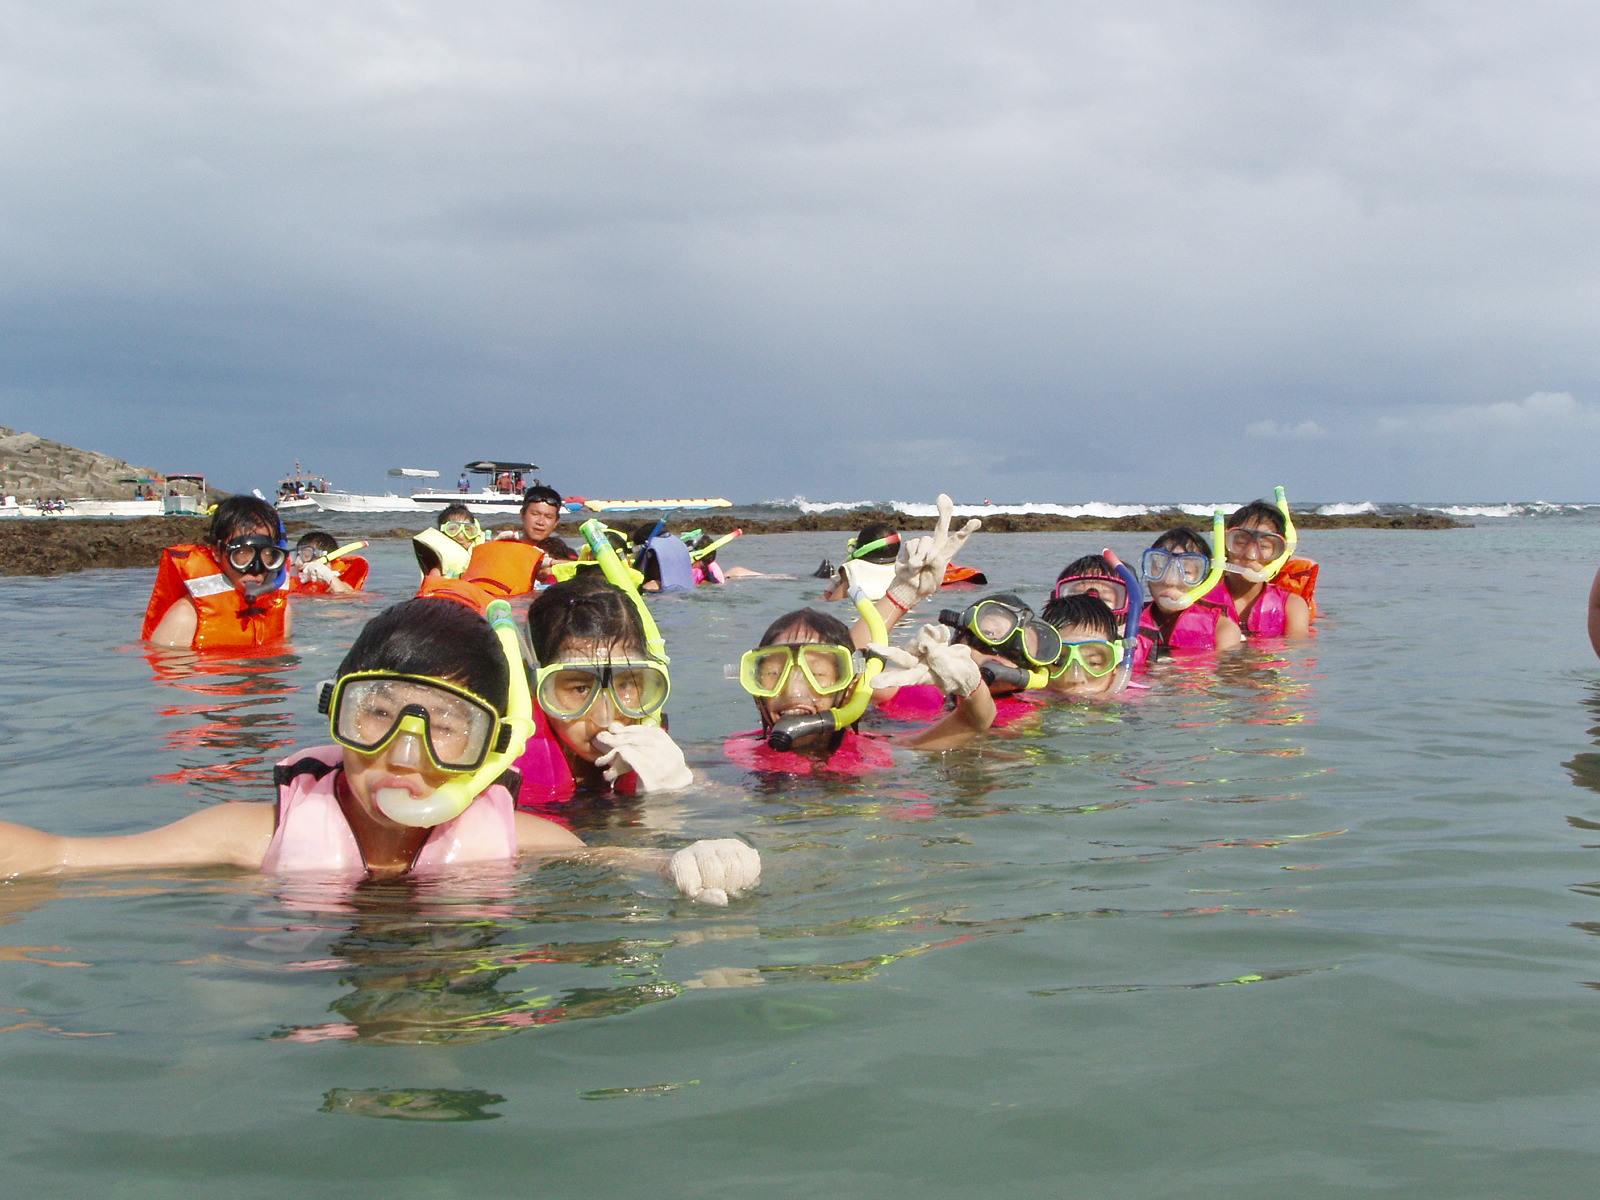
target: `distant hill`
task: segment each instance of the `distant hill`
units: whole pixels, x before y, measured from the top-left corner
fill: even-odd
[[[80,449],[31,434],[0,426],[0,494],[13,494],[24,501],[37,497],[119,499],[131,497],[132,485],[121,481],[133,477],[150,477],[155,472],[97,452]]]

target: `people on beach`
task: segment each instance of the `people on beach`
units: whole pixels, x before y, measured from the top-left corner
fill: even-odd
[[[174,545],[163,551],[139,636],[160,646],[215,650],[246,649],[282,641],[290,635],[291,617],[288,606],[288,547],[278,511],[266,500],[238,494],[217,504],[204,543]]]
[[[479,612],[455,599],[414,599],[387,610],[367,624],[338,667],[337,678],[318,698],[335,744],[303,751],[277,764],[277,801],[215,804],[165,826],[142,833],[101,837],[61,836],[0,822],[0,877],[81,869],[230,866],[272,874],[383,880],[529,858],[569,856],[660,870],[686,895],[721,903],[759,880],[759,855],[732,838],[696,843],[675,853],[624,850],[586,851],[578,837],[551,821],[515,809],[511,795],[496,782],[511,752],[507,745],[528,722],[526,685],[517,688],[523,668],[513,634],[497,636]]]

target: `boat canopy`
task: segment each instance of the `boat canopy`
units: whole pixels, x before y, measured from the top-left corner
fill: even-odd
[[[529,462],[521,462],[486,460],[479,460],[466,463],[464,469],[473,473],[496,474],[507,472],[524,472],[535,471],[539,469],[537,465]]]
[[[203,485],[206,477],[202,474],[188,473],[171,473],[166,476],[167,482],[186,481],[193,482]]]
[[[405,467],[388,468],[388,475],[395,477],[418,478],[435,478],[439,477],[440,472],[432,469]]]

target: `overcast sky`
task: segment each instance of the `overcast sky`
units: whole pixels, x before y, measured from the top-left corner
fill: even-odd
[[[1305,500],[1593,499],[1600,426],[1599,9],[1589,4],[1415,3],[728,3],[100,3],[0,1],[0,422],[167,470],[201,468],[228,488],[268,487],[297,458],[352,491],[382,490],[390,465],[456,469],[470,457],[532,458],[568,494],[917,498],[944,486],[962,500],[1119,501],[1250,496],[1280,481]]]

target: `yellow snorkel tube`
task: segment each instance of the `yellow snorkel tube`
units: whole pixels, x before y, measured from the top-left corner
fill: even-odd
[[[1275,505],[1283,518],[1285,529],[1285,551],[1261,569],[1261,573],[1266,581],[1273,579],[1296,552],[1298,540],[1297,533],[1286,497],[1286,491],[1284,485],[1277,485],[1274,490]]]
[[[1226,563],[1225,530],[1225,515],[1222,508],[1214,508],[1210,553],[1210,568],[1204,579],[1195,587],[1186,592],[1177,602],[1169,604],[1157,602],[1163,610],[1171,612],[1182,611],[1190,607],[1214,589],[1222,579]]]
[[[871,700],[873,680],[883,667],[882,660],[870,656],[849,697],[842,705],[820,713],[791,716],[775,721],[765,737],[770,748],[781,751],[791,750],[796,742],[820,733],[837,733],[858,722],[865,714]],[[870,643],[886,644],[888,640],[887,628],[875,605],[860,588],[854,588],[851,595],[860,616],[868,630]]]
[[[491,601],[485,615],[505,657],[509,676],[507,711],[496,736],[495,748],[472,774],[452,779],[427,796],[414,796],[404,788],[382,788],[373,799],[385,816],[396,823],[416,827],[430,827],[445,823],[460,815],[519,758],[534,730],[531,698],[513,611],[505,600]]]
[[[592,555],[608,582],[626,594],[634,606],[641,624],[646,653],[665,667],[670,663],[664,639],[639,591],[638,580],[642,577],[623,562],[606,534],[607,528],[599,518],[591,518],[580,525],[580,531]],[[660,724],[662,714],[658,711],[643,719],[642,724]]]

